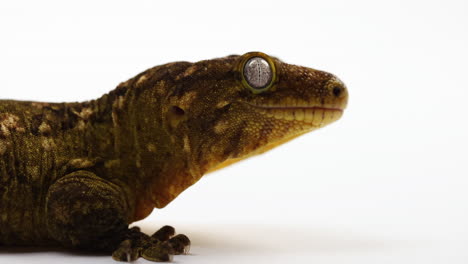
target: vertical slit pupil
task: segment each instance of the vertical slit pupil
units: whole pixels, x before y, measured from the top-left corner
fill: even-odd
[[[260,89],[266,87],[271,82],[272,76],[272,72],[270,64],[264,59],[260,57],[254,57],[249,59],[246,63],[244,67],[244,76],[246,80],[251,87]]]

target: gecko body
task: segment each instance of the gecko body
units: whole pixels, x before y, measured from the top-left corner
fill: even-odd
[[[156,261],[168,261],[171,255],[183,253],[191,241],[184,235],[174,235],[174,229],[167,226],[149,237],[135,228],[128,229],[128,225],[149,215],[154,208],[162,208],[207,173],[261,153],[303,134],[331,123],[340,118],[347,104],[348,93],[344,84],[332,74],[286,63],[260,52],[252,52],[240,56],[236,55],[193,63],[177,62],[154,67],[119,85],[116,89],[96,100],[78,103],[52,103],[0,100],[0,227],[0,245],[23,245],[34,246],[57,245],[88,250],[112,252],[115,260],[129,261],[141,257]]]

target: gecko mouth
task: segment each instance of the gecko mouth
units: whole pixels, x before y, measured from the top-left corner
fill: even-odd
[[[264,105],[260,105],[248,104],[253,107],[259,112],[269,117],[272,117],[279,120],[297,122],[315,127],[321,127],[326,125],[337,120],[341,117],[343,113],[343,109],[335,107],[311,106],[286,106]]]

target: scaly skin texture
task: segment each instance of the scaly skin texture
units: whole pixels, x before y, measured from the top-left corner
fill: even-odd
[[[0,100],[0,245],[60,245],[95,250],[114,251],[121,242],[127,240],[139,245],[139,252],[128,250],[130,242],[122,243],[119,249],[123,250],[123,260],[129,260],[129,252],[141,256],[141,244],[134,242],[139,231],[129,230],[128,225],[149,215],[155,207],[162,208],[207,173],[248,157],[261,153],[293,138],[337,120],[346,106],[348,94],[344,84],[332,74],[308,68],[288,64],[262,53],[248,53],[242,56],[231,56],[194,63],[176,62],[154,67],[119,85],[116,89],[96,100],[79,103],[48,103]],[[242,68],[246,60],[254,56],[265,58],[274,68],[272,82],[268,88],[259,92],[246,83]],[[167,239],[157,238],[159,245]],[[155,257],[151,260],[166,260]],[[154,246],[148,254],[155,251]]]

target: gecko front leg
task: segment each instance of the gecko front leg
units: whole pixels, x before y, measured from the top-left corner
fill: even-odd
[[[128,206],[126,200],[120,187],[110,182],[98,177],[91,172],[82,170],[71,173],[60,179],[52,185],[49,189],[46,200],[46,210],[47,224],[49,235],[55,240],[64,246],[95,251],[111,251],[115,249],[124,238],[128,230]]]
[[[170,261],[173,255],[186,253],[191,242],[186,236],[181,234],[174,236],[175,232],[173,227],[165,226],[151,236],[142,233],[138,227],[128,228],[127,216],[128,208],[123,192],[120,187],[95,175],[91,172],[82,170],[69,174],[52,185],[48,192],[46,203],[48,230],[51,237],[64,246],[94,251],[100,251],[113,252],[112,257],[119,261],[132,261],[141,257],[153,261]]]

